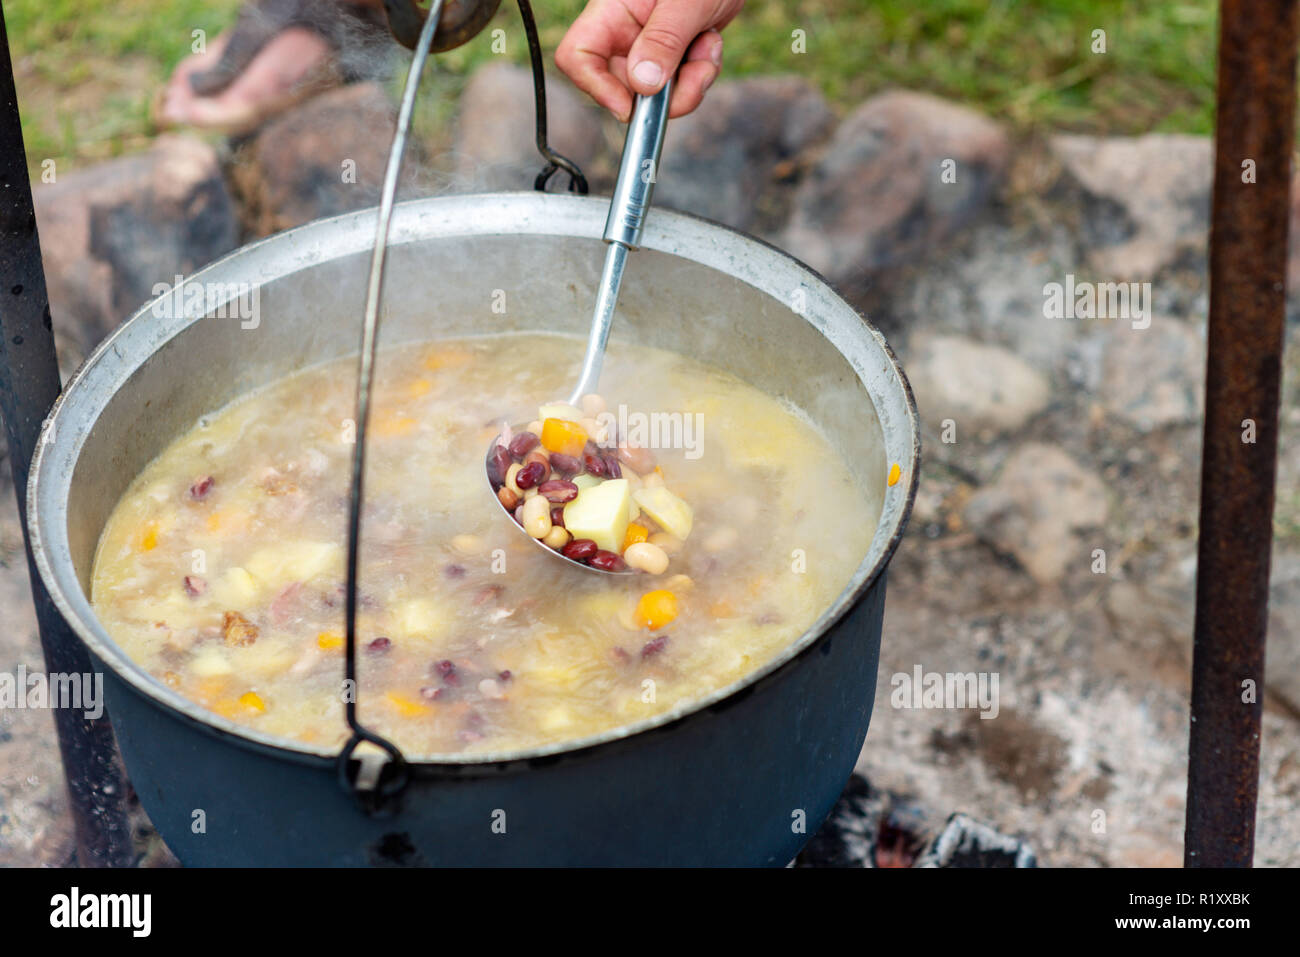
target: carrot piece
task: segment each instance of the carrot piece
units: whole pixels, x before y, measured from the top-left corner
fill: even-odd
[[[426,706],[411,699],[393,692],[388,692],[385,696],[386,700],[404,717],[416,717],[428,714],[430,709]]]
[[[587,434],[580,424],[563,419],[547,418],[543,423],[541,439],[543,445],[548,451],[576,457],[582,454],[588,439]]]
[[[660,589],[645,593],[638,602],[634,616],[636,623],[641,627],[657,630],[675,619],[678,614],[678,603],[676,595],[671,591]]]
[[[158,526],[156,522],[150,522],[143,529],[139,542],[139,550],[145,552],[153,550],[158,545]]]
[[[266,712],[266,705],[262,698],[255,692],[249,691],[239,697],[239,703],[250,710],[262,713]]]
[[[649,537],[649,531],[647,527],[637,522],[633,522],[628,525],[620,551],[625,552],[631,545],[646,542]]]

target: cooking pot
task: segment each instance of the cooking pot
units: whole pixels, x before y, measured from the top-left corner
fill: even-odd
[[[878,527],[849,584],[809,629],[771,662],[717,692],[646,720],[567,743],[499,753],[412,758],[408,787],[386,815],[367,814],[339,784],[332,750],[268,735],[208,712],[136,666],[104,630],[88,600],[96,544],[114,505],[141,468],[197,421],[240,395],[305,367],[355,353],[376,212],[369,210],[318,221],[241,248],[144,307],[104,341],[71,380],[52,411],[32,467],[27,505],[36,566],[56,605],[104,670],[107,704],[127,770],[141,802],[169,848],[187,865],[545,864],[622,865],[785,865],[832,810],[866,737],[874,696],[888,562],[902,534],[916,489],[919,448],[917,415],[908,384],[884,338],[814,272],[774,247],[698,218],[655,209],[628,268],[613,338],[667,348],[723,368],[804,410],[863,480],[881,481],[895,463],[903,478],[886,490]],[[603,259],[606,199],[536,193],[504,193],[427,199],[399,205],[394,219],[381,338],[384,346],[448,336],[535,330],[583,334]],[[816,574],[815,542],[808,548],[808,574]],[[357,706],[364,722],[367,689],[361,685]]]

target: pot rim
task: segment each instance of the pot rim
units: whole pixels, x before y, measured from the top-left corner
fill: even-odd
[[[888,521],[888,497],[901,489],[886,487],[880,522],[867,551],[843,590],[804,632],[767,662],[724,687],[647,718],[579,738],[507,751],[404,756],[411,767],[472,770],[569,755],[623,742],[713,708],[780,671],[815,646],[878,582],[901,540],[912,509],[919,481],[920,437],[918,414],[913,392],[892,348],[874,325],[814,269],[773,244],[698,216],[656,208],[648,214],[642,246],[725,273],[780,301],[781,295],[759,284],[760,274],[747,277],[726,269],[719,239],[734,251],[729,257],[739,261],[754,256],[782,259],[812,294],[854,315],[887,362],[885,373],[901,392],[908,442],[892,450],[881,422],[887,462],[897,462],[904,473],[903,501]],[[174,296],[178,308],[170,334],[148,340],[151,348],[130,367],[110,396],[165,344],[211,310],[187,314],[178,289],[146,303],[108,335],[72,375],[47,415],[30,469],[27,493],[28,535],[38,574],[61,615],[101,665],[156,706],[214,736],[250,749],[301,762],[335,761],[339,751],[269,734],[211,713],[143,670],[112,640],[95,615],[73,567],[66,523],[67,496],[86,435],[61,426],[69,406],[82,401],[83,384],[111,352],[122,360],[121,341],[152,317],[159,323],[157,305]],[[600,239],[608,204],[604,198],[520,191],[433,197],[402,202],[396,205],[390,246],[446,237],[508,235]],[[239,247],[186,278],[186,282],[203,281],[269,245],[302,246],[296,268],[256,278],[257,286],[326,260],[373,248],[374,207],[314,221]],[[350,222],[354,248],[334,249],[332,255],[312,255],[314,234],[325,235]],[[812,306],[801,315],[849,362],[863,387],[867,386],[866,374],[817,321]],[[96,422],[107,400],[89,399],[88,404]],[[519,217],[519,206],[535,207],[535,215]],[[495,204],[502,229],[488,212]],[[421,220],[433,216],[433,228]]]

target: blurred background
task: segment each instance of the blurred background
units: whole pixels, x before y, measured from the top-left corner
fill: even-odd
[[[924,423],[922,481],[913,520],[891,570],[876,712],[845,807],[804,861],[908,867],[957,813],[1003,843],[1005,858],[1054,866],[1181,865],[1206,308],[1205,262],[1211,171],[1217,9],[1207,0],[1000,2],[865,0],[752,0],[725,33],[725,71],[697,114],[670,124],[656,200],[764,236],[823,272],[889,337],[913,383]],[[259,236],[376,201],[406,52],[386,44],[353,84],[329,89],[237,137],[195,130],[160,131],[151,107],[200,34],[210,42],[234,21],[238,0],[4,0],[61,361],[67,371],[164,282]],[[401,197],[487,188],[530,188],[536,170],[527,51],[517,9],[506,2],[484,35],[438,58],[421,88],[415,149]],[[1300,405],[1296,404],[1300,299],[1291,294],[1289,316],[1256,863],[1300,865]],[[45,713],[0,712],[0,864],[68,862],[72,848],[53,733]],[[550,57],[581,2],[553,0],[535,8],[549,69],[552,145],[584,166],[597,192],[609,187],[622,131],[559,77]],[[8,474],[0,501],[0,668],[41,666]],[[913,709],[891,698],[895,676],[923,673],[997,675],[1000,697],[995,718],[958,708]],[[1132,283],[1134,315],[1061,317],[1044,305],[1052,285],[1074,282]],[[144,860],[167,862],[140,822]],[[1300,288],[1300,258],[1291,258],[1291,290]]]

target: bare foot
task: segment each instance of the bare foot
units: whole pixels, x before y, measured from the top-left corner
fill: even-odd
[[[317,33],[301,27],[290,27],[273,37],[245,68],[224,89],[212,96],[198,96],[191,84],[191,75],[216,66],[229,39],[228,31],[214,40],[203,53],[193,54],[177,66],[161,97],[155,116],[160,126],[183,125],[232,133],[246,132],[293,103],[318,90],[325,82],[334,55],[329,43]]]

